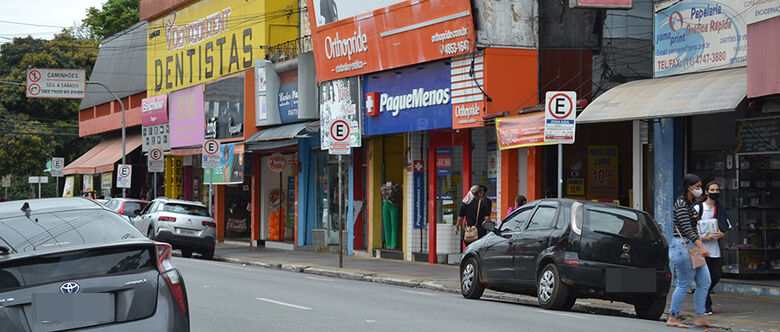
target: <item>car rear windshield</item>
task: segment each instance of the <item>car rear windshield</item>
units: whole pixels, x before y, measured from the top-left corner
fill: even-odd
[[[137,229],[114,212],[102,209],[88,209],[86,210],[75,210],[58,212],[34,213],[29,217],[22,216],[0,219],[0,246],[7,247],[10,254],[39,251],[78,245],[112,243],[129,239],[145,238]]]
[[[645,214],[625,209],[597,206],[593,206],[586,209],[586,219],[587,221],[586,230],[602,234],[614,235],[620,237],[637,239],[654,240],[658,239],[659,235],[657,230],[651,219]]]
[[[4,262],[0,262],[0,292],[13,289],[60,281],[102,276],[154,268],[153,248],[149,247],[131,246],[129,247],[112,247],[91,249],[44,255]]]
[[[163,210],[167,212],[179,213],[184,214],[196,216],[201,216],[208,217],[210,216],[208,211],[205,207],[194,205],[175,203],[169,203],[164,206]]]
[[[128,201],[124,203],[123,210],[122,214],[132,217],[138,216],[137,215],[136,211],[139,212],[146,206],[146,203],[130,201]]]

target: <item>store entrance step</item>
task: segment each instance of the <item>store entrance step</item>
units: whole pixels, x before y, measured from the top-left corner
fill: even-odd
[[[404,259],[403,255],[403,251],[400,249],[374,249],[374,257],[388,259],[402,260]]]

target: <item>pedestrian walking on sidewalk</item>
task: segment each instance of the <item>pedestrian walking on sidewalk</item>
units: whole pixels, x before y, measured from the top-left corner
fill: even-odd
[[[717,230],[707,232],[701,236],[702,242],[705,248],[709,250],[710,256],[706,258],[707,265],[710,275],[711,281],[709,289],[707,294],[705,306],[705,315],[713,315],[712,305],[711,292],[722,276],[722,266],[721,245],[720,240],[724,238],[727,231],[732,227],[726,213],[726,209],[723,203],[718,200],[720,192],[720,186],[717,182],[711,181],[704,188],[707,198],[705,201],[694,206],[695,212],[700,216],[699,223],[710,221],[716,221],[717,226]],[[702,232],[700,226],[700,235]]]
[[[523,205],[525,204],[527,200],[525,196],[521,195],[517,195],[515,199],[515,205],[509,208],[507,215],[511,214],[514,211],[518,209]]]
[[[475,226],[478,233],[478,238],[484,237],[487,233],[482,224],[483,221],[489,221],[492,207],[492,202],[486,198],[487,191],[487,187],[482,185],[473,185],[464,198],[458,214],[459,218],[455,228],[456,233],[460,232],[461,238],[461,242],[467,245],[471,242],[465,242],[464,236],[466,232],[464,227]],[[464,231],[459,230],[463,227]]]
[[[711,281],[709,271],[706,265],[693,269],[692,261],[687,248],[696,246],[704,257],[708,257],[710,253],[704,246],[698,234],[697,215],[693,208],[695,199],[703,195],[701,179],[697,175],[689,173],[683,177],[683,194],[674,201],[673,220],[675,229],[673,238],[669,239],[669,258],[671,263],[677,271],[677,284],[673,294],[670,309],[670,316],[666,324],[670,326],[688,328],[689,325],[684,324],[680,318],[680,310],[692,281],[696,281],[696,290],[694,294],[694,303],[696,315],[694,323],[695,327],[716,327],[704,318],[705,312],[705,304]]]

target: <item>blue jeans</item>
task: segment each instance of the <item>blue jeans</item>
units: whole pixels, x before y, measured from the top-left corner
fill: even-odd
[[[670,316],[675,317],[679,317],[681,307],[693,280],[697,283],[694,295],[694,305],[697,318],[705,315],[705,304],[711,282],[709,271],[706,265],[705,265],[694,270],[686,246],[678,236],[675,236],[674,240],[671,241],[669,249],[669,257],[671,265],[675,268],[677,277],[677,284],[673,294],[670,309]],[[685,239],[687,246],[691,247],[695,245],[689,239]]]

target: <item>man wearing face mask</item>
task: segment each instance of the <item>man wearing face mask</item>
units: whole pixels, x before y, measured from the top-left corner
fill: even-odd
[[[717,182],[711,181],[705,187],[707,198],[704,202],[697,204],[694,209],[700,217],[700,222],[706,220],[717,220],[717,230],[713,232],[709,231],[700,237],[705,248],[709,250],[710,256],[706,258],[707,265],[711,278],[711,284],[707,295],[705,308],[705,315],[713,315],[712,302],[710,294],[715,286],[720,280],[722,273],[722,264],[721,247],[719,241],[725,237],[725,233],[732,227],[726,215],[726,209],[723,203],[718,200],[720,192],[720,186]]]

